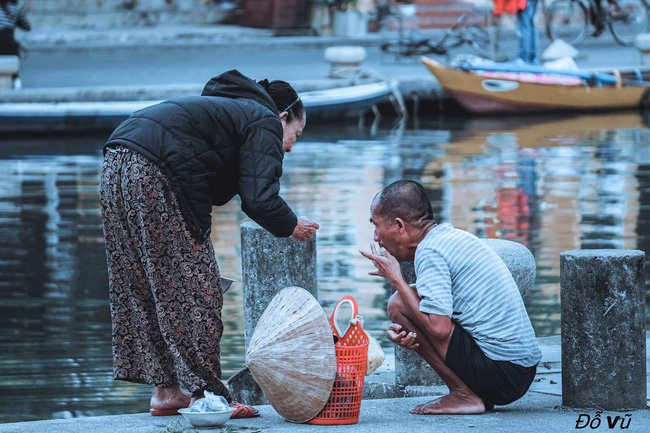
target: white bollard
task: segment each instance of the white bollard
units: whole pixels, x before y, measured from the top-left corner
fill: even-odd
[[[325,60],[329,62],[331,66],[330,73],[330,77],[341,77],[341,73],[344,69],[359,67],[362,62],[366,59],[366,52],[365,48],[358,46],[335,46],[333,47],[328,47],[325,51]]]
[[[12,88],[13,81],[13,77],[18,74],[19,66],[19,58],[16,56],[0,56],[0,89],[8,89]]]

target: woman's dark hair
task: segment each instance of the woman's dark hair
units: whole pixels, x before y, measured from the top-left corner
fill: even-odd
[[[303,119],[305,110],[304,106],[297,93],[289,83],[279,80],[275,80],[270,82],[266,79],[257,82],[268,92],[280,113],[286,111],[288,112],[287,123],[289,123],[295,119]]]

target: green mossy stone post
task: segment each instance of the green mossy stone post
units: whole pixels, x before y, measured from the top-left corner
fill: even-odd
[[[298,241],[291,237],[285,238],[277,238],[254,222],[241,223],[241,240],[242,278],[244,301],[244,322],[245,344],[247,348],[257,322],[270,302],[277,293],[286,287],[297,286],[306,290],[318,300],[317,280],[316,235],[304,242]]]
[[[611,410],[645,409],[647,405],[645,309],[646,296],[644,266],[646,253],[636,250],[615,250],[596,249],[567,251],[561,254],[560,261],[561,306],[562,316],[561,328],[562,370],[562,400],[564,406],[575,408],[596,408]]]
[[[257,323],[270,302],[277,293],[286,287],[297,286],[306,290],[318,299],[317,279],[316,234],[303,243],[292,238],[277,238],[254,222],[241,223],[241,245],[244,322],[245,345],[247,349]],[[268,404],[267,400],[248,369],[246,366],[228,380],[233,400],[253,405]]]

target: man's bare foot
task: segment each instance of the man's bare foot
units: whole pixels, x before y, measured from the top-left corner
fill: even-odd
[[[416,414],[426,415],[445,414],[481,414],[485,412],[485,406],[482,400],[474,394],[464,395],[450,393],[439,398],[413,408],[409,413]]]
[[[151,409],[156,410],[162,410],[183,408],[189,406],[191,396],[181,390],[179,386],[168,388],[159,387],[155,387],[150,402]]]

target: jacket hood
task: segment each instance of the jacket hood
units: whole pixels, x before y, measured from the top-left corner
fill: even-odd
[[[235,69],[225,72],[213,78],[205,85],[201,95],[204,96],[210,96],[225,97],[235,99],[242,98],[251,99],[268,108],[274,113],[277,113],[277,107],[268,93],[258,84],[253,80],[245,76]]]

